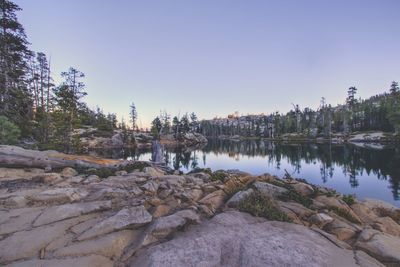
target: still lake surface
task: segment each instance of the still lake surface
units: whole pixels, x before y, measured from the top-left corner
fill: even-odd
[[[386,146],[382,148],[368,148],[357,145],[347,144],[284,143],[259,140],[245,141],[215,140],[211,139],[204,147],[193,150],[172,149],[164,151],[166,162],[171,168],[187,172],[195,168],[209,168],[214,171],[221,169],[238,169],[256,175],[267,173],[281,177],[285,176],[285,170],[294,177],[306,179],[310,183],[324,186],[335,189],[339,192],[345,194],[355,194],[359,199],[368,198],[380,199],[400,207],[400,146]],[[151,151],[135,150],[131,151],[117,150],[101,155],[106,157],[151,160]]]

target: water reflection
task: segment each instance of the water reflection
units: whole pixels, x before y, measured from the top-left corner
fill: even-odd
[[[282,176],[286,170],[294,176],[304,178],[316,184],[324,184],[344,193],[355,193],[362,196],[380,198],[399,205],[400,194],[399,190],[400,172],[400,147],[388,147],[379,150],[366,148],[353,145],[313,144],[304,143],[290,144],[256,140],[249,141],[210,140],[207,145],[199,149],[167,149],[163,151],[165,160],[169,166],[177,170],[187,171],[199,167],[208,167],[212,169],[230,169],[235,168],[250,172],[254,174],[259,174],[267,172]],[[102,151],[102,156],[117,158],[130,158],[140,160],[151,160],[151,151],[139,150],[121,150],[116,152]]]

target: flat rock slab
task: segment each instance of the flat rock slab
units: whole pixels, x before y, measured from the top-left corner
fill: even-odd
[[[288,223],[269,221],[260,218],[256,218],[244,213],[233,211],[217,215],[209,221],[196,226],[192,226],[184,232],[177,234],[173,240],[138,251],[132,259],[129,266],[255,266],[348,266],[359,266],[356,262],[353,251],[339,248],[330,241],[319,234],[303,226]]]
[[[90,267],[94,266],[99,267],[113,267],[113,262],[109,259],[105,257],[98,255],[90,255],[90,256],[68,259],[63,259],[41,260],[31,260],[14,263],[10,265],[7,265],[7,267],[70,267],[74,266],[78,267]]]
[[[136,228],[151,222],[152,221],[152,217],[143,206],[136,206],[138,207],[126,208],[121,210],[116,214],[102,221],[86,231],[78,237],[78,240],[83,240],[123,229],[130,228]]]
[[[80,203],[72,204],[67,204],[58,206],[54,206],[47,209],[38,217],[34,223],[34,226],[38,226],[74,217],[93,212],[111,209],[111,201],[95,201],[93,202]]]

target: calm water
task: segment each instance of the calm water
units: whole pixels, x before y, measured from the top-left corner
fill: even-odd
[[[168,165],[172,168],[187,172],[194,168],[209,168],[213,170],[224,169],[237,169],[257,175],[267,173],[283,177],[286,169],[293,177],[303,178],[312,183],[332,188],[344,194],[354,194],[361,199],[367,197],[379,199],[392,203],[400,207],[400,147],[389,146],[382,149],[374,149],[364,148],[352,145],[306,144],[288,144],[265,141],[245,141],[237,142],[226,140],[209,140],[208,145],[196,150],[181,150],[177,149],[165,151],[165,157]],[[148,160],[152,157],[150,151],[113,151],[106,156],[116,158],[132,158],[142,160]]]

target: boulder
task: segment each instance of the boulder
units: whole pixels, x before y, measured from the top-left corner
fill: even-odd
[[[78,237],[78,240],[83,240],[116,231],[129,228],[136,228],[146,224],[152,221],[152,217],[143,206],[139,206],[135,207],[127,208],[121,210],[116,214],[102,221],[86,231]]]
[[[374,232],[368,229],[363,231],[355,245],[356,248],[364,251],[386,265],[395,266],[400,266],[400,238],[384,233]]]
[[[282,187],[277,186],[269,183],[256,181],[257,182],[254,182],[253,186],[256,190],[265,195],[272,198],[276,197],[288,191],[288,190]]]
[[[142,189],[145,191],[150,192],[148,193],[155,194],[157,192],[159,185],[157,182],[153,181],[150,181],[140,187]]]
[[[56,188],[54,189],[46,190],[34,195],[29,197],[30,200],[38,202],[44,202],[49,203],[53,202],[62,203],[67,203],[71,202],[78,201],[88,195],[88,192],[82,189],[72,188]]]
[[[250,188],[244,191],[240,191],[238,192],[229,199],[227,203],[226,203],[228,207],[233,207],[233,208],[238,206],[241,202],[249,196],[254,193],[254,190]]]
[[[308,266],[312,267],[321,266],[359,266],[354,258],[353,251],[339,248],[330,241],[319,234],[303,226],[280,222],[275,222],[253,217],[245,213],[231,211],[216,215],[213,219],[198,225],[191,226],[184,232],[178,233],[172,240],[150,247],[139,250],[129,263],[130,266],[257,266]]]
[[[228,194],[232,194],[244,188],[255,180],[255,177],[253,176],[232,176],[224,185],[224,191]]]
[[[216,211],[223,205],[225,200],[227,196],[225,192],[222,190],[218,190],[211,193],[209,194],[200,200],[199,203],[204,205],[206,209],[203,209],[204,212],[210,216],[210,215],[215,214]]]
[[[301,195],[304,196],[309,196],[313,194],[314,192],[314,188],[310,185],[302,182],[298,182],[290,185],[294,188],[294,190],[297,192]]]
[[[78,175],[78,172],[74,169],[70,167],[68,167],[64,168],[61,172],[60,175],[65,178],[70,178],[74,176]]]
[[[146,167],[143,169],[144,173],[148,174],[153,177],[159,177],[164,176],[164,172],[160,170],[153,167]]]
[[[314,225],[318,226],[320,228],[324,227],[327,224],[333,221],[334,219],[328,215],[324,213],[313,214],[309,219],[309,222]]]

